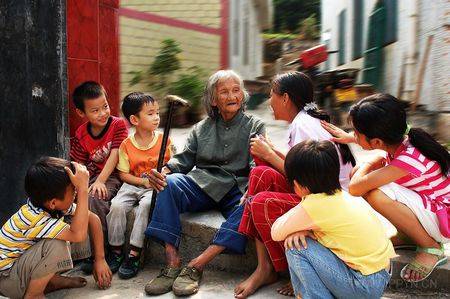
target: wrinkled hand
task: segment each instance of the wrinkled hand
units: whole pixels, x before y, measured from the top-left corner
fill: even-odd
[[[96,282],[98,287],[101,289],[106,289],[110,287],[112,278],[112,273],[108,265],[105,260],[106,259],[95,260],[93,267],[93,276]]]
[[[97,179],[90,187],[89,190],[90,194],[96,196],[100,199],[103,200],[107,200],[108,195],[108,191],[106,186],[105,183],[102,182]]]
[[[308,248],[307,247],[306,237],[309,237],[315,240],[316,240],[316,238],[314,234],[310,231],[300,231],[294,233],[290,235],[285,239],[284,244],[285,249],[294,249],[301,250],[303,245],[304,250]]]
[[[172,171],[166,166],[165,165],[162,169],[161,173],[164,175],[166,175],[172,173]]]
[[[143,184],[146,188],[151,188],[158,191],[162,191],[167,186],[166,179],[166,174],[157,172],[156,168],[151,170],[151,171],[147,173],[145,178]]]
[[[264,141],[273,149],[275,149],[275,147],[273,143],[269,137],[267,136],[262,135],[258,135],[259,138]]]
[[[331,141],[343,144],[354,143],[356,142],[355,137],[353,133],[348,133],[336,126],[330,123],[323,121],[321,121],[321,123],[322,127],[332,135],[335,136],[330,139]]]
[[[75,175],[69,167],[64,167],[65,170],[69,177],[72,184],[74,185],[75,189],[79,191],[88,189],[89,179],[89,173],[87,169],[84,165],[75,162],[71,162],[75,169]]]
[[[274,153],[274,151],[270,144],[265,140],[265,138],[259,135],[258,137],[252,138],[250,140],[250,150],[251,154],[262,160],[266,161],[269,159],[270,155]]]

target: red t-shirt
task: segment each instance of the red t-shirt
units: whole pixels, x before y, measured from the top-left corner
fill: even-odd
[[[117,117],[111,116],[102,132],[97,136],[93,136],[91,130],[91,126],[89,122],[82,124],[77,130],[74,137],[71,140],[70,158],[75,161],[85,165],[88,169],[91,176],[98,175],[102,170],[113,148],[119,148],[121,143],[128,135],[128,128],[125,120]]]

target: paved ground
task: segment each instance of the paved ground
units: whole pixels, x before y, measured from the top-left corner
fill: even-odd
[[[129,280],[121,280],[115,275],[110,289],[106,290],[99,290],[95,285],[92,276],[88,277],[88,285],[84,288],[69,290],[64,290],[53,293],[48,296],[49,299],[64,298],[69,299],[104,299],[127,298],[127,299],[148,297],[144,291],[144,286],[147,281],[159,273],[159,270],[155,268],[145,268],[136,278]],[[215,271],[206,271],[199,292],[189,298],[202,299],[208,299],[212,298],[217,299],[233,298],[233,292],[235,285],[245,278],[243,274],[230,273]],[[383,298],[389,299],[408,298],[448,298],[450,294],[434,293],[425,293],[405,290],[401,292],[395,292],[389,291],[384,294]],[[271,298],[275,299],[288,298],[293,298],[280,295],[276,292],[276,288],[284,284],[286,279],[269,286],[264,287],[249,298],[262,299]],[[172,292],[159,296],[152,298],[177,298]],[[72,275],[80,275],[80,271],[74,271]]]

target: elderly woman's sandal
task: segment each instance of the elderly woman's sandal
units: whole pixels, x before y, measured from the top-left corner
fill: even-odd
[[[436,248],[427,248],[417,247],[417,252],[422,252],[434,255],[438,257],[437,261],[432,267],[421,264],[414,259],[401,270],[400,275],[402,279],[408,282],[419,282],[424,280],[430,276],[430,275],[436,267],[446,264],[447,260],[442,244],[440,249]],[[419,273],[422,278],[418,280],[414,280],[406,279],[404,277],[407,269],[414,271]]]

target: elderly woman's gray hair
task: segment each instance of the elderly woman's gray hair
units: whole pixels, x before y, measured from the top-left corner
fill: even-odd
[[[242,103],[243,109],[249,97],[247,92],[244,87],[244,83],[242,78],[238,74],[232,70],[220,70],[210,76],[206,85],[202,99],[203,105],[209,117],[216,118],[218,114],[218,109],[212,106],[214,99],[217,99],[217,85],[220,80],[234,79],[239,84],[244,96]]]

